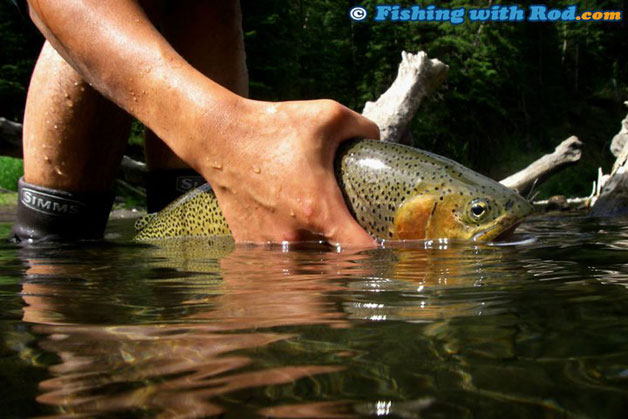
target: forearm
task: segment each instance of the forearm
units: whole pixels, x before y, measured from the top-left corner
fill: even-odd
[[[244,99],[223,88],[191,67],[156,30],[137,1],[127,0],[31,0],[31,13],[35,22],[53,46],[82,77],[99,91],[148,126],[181,158],[200,173],[211,183],[232,233],[237,241],[274,242],[297,240],[321,236],[334,243],[347,243],[371,246],[373,241],[351,216],[345,205],[333,172],[334,154],[340,142],[351,137],[377,138],[380,134],[374,123],[333,101],[281,102],[272,104]]]
[[[232,133],[233,118],[224,118],[225,113],[232,113],[241,99],[204,76],[188,64],[169,44],[153,26],[137,1],[126,0],[90,1],[76,1],[32,0],[30,4],[33,20],[59,53],[77,70],[82,77],[104,95],[136,117],[152,129],[178,154],[195,167],[200,163],[192,161],[197,154],[192,149],[199,138],[199,130],[211,130],[215,133]]]

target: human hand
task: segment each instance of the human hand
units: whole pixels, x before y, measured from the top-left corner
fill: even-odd
[[[359,225],[348,210],[334,175],[333,164],[336,151],[341,142],[354,137],[379,138],[379,129],[375,123],[336,102],[329,100],[272,103],[244,100],[236,110],[229,113],[241,117],[234,132],[221,134],[231,138],[229,142],[208,143],[205,156],[198,156],[194,165],[211,184],[230,228],[237,242],[268,242],[299,241],[321,238],[332,244],[347,246],[373,247],[374,241]]]
[[[331,243],[356,246],[373,246],[374,242],[352,217],[345,204],[333,172],[334,155],[340,142],[353,137],[379,138],[379,131],[374,123],[339,104],[330,100],[274,103],[246,100],[221,86],[194,68],[178,54],[153,25],[138,1],[100,2],[96,1],[64,3],[40,0],[29,2],[33,20],[61,56],[95,89],[144,123],[179,157],[203,175],[212,185],[233,235],[238,242],[296,241],[321,237]]]

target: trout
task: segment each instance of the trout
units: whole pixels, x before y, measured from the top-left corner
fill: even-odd
[[[532,213],[532,205],[514,191],[449,159],[432,153],[398,144],[371,140],[357,139],[344,142],[337,151],[334,163],[336,177],[346,203],[355,219],[375,239],[385,240],[456,239],[478,241],[494,241],[513,231],[521,220]],[[138,220],[136,240],[150,240],[164,238],[226,236],[231,234],[211,187],[205,184],[179,198],[161,211]]]

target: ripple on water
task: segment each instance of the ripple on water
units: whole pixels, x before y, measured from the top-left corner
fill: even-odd
[[[572,218],[531,219],[509,243],[489,244],[444,241],[385,243],[382,249],[343,252],[317,245],[281,246],[235,246],[229,240],[182,240],[154,245],[128,243],[129,225],[123,220],[111,223],[108,243],[22,247],[0,244],[0,295],[4,308],[0,323],[4,344],[5,412],[13,416],[122,415],[210,416],[214,415],[295,417],[392,416],[559,416],[620,417],[628,400],[628,298],[626,261],[628,230],[623,221]]]

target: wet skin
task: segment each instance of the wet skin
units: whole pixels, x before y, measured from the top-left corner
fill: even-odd
[[[119,144],[128,124],[111,136],[94,134],[94,118],[102,116],[105,127],[129,122],[115,105],[140,120],[162,141],[161,146],[151,134],[148,139],[155,146],[146,153],[156,167],[177,167],[185,162],[212,184],[235,241],[276,242],[319,236],[332,243],[359,246],[374,246],[374,241],[352,217],[344,202],[333,173],[333,159],[340,142],[353,137],[379,138],[379,130],[373,122],[331,100],[269,103],[247,99],[240,11],[238,1],[173,2],[117,0],[61,3],[49,0],[29,1],[31,18],[46,37],[48,42],[34,75],[25,122],[25,179],[29,183],[71,191],[103,191],[111,186],[123,147]],[[158,17],[165,7],[162,17],[184,15],[191,17],[169,24]],[[66,91],[73,107],[66,106]],[[90,107],[79,109],[83,102]]]

